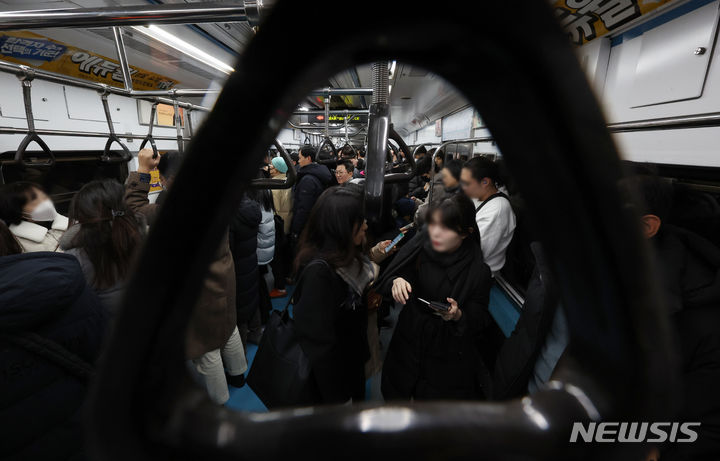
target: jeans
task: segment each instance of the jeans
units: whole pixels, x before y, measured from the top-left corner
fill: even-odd
[[[248,367],[242,342],[236,326],[229,339],[222,349],[216,349],[205,354],[201,357],[193,360],[193,364],[203,380],[207,391],[212,401],[219,404],[224,404],[229,398],[228,386],[225,374],[225,368],[230,376],[237,376],[243,374],[247,371]]]

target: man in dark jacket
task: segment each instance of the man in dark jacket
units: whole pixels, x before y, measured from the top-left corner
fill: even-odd
[[[0,450],[0,459],[83,459],[83,436],[82,407],[87,393],[89,376],[100,351],[107,324],[107,314],[96,295],[86,284],[82,270],[75,257],[58,253],[37,252],[0,257],[0,367],[2,371],[0,381],[0,419],[3,423]],[[42,352],[59,348],[62,359],[53,359]]]
[[[315,203],[324,190],[332,183],[332,175],[330,171],[326,166],[315,163],[316,152],[314,148],[310,146],[304,146],[299,151],[299,169],[297,175],[297,181],[294,187],[294,195],[293,214],[291,226],[291,233],[294,241],[297,241],[309,217],[311,211]]]
[[[668,445],[663,451],[661,458],[665,460],[706,459],[716,459],[720,449],[720,395],[717,391],[720,380],[720,249],[708,241],[692,232],[670,225],[665,222],[671,208],[672,198],[671,186],[656,177],[648,175],[638,175],[621,180],[620,188],[628,206],[634,208],[640,216],[643,235],[650,241],[655,251],[656,260],[660,267],[660,274],[672,320],[678,335],[684,390],[679,399],[682,404],[678,422],[701,422],[698,432],[698,439],[693,443]]]

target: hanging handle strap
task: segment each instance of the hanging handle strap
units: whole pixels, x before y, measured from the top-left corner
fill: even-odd
[[[153,135],[154,120],[155,120],[157,108],[158,103],[153,103],[152,105],[150,117],[149,128],[147,136],[143,140],[140,145],[139,150],[142,150],[148,142],[149,142],[153,151],[153,159],[157,158],[158,152]]]
[[[101,163],[126,163],[132,159],[132,155],[127,147],[120,139],[115,132],[111,114],[108,101],[108,93],[107,88],[100,91],[102,103],[109,129],[109,137],[106,143],[103,153],[100,158]],[[119,156],[112,154],[110,148],[113,143],[117,143],[121,148],[122,152]]]
[[[55,156],[44,141],[40,137],[36,131],[33,114],[31,97],[32,81],[34,78],[34,71],[23,66],[23,75],[19,76],[22,85],[24,105],[28,128],[28,132],[18,147],[13,160],[26,166],[53,166],[55,163]],[[47,156],[47,160],[43,162],[34,162],[25,160],[25,155],[28,145],[33,142],[37,143]]]

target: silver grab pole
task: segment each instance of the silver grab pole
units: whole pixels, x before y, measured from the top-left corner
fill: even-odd
[[[133,84],[130,69],[128,62],[124,41],[122,34],[122,29],[119,27],[113,27],[113,32],[116,51],[121,70],[123,76],[124,86],[126,90],[132,92],[133,88]]]

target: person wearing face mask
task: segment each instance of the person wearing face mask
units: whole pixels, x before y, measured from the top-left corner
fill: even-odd
[[[315,386],[315,404],[325,404],[364,401],[366,372],[365,365],[371,355],[368,339],[368,310],[363,300],[367,289],[376,278],[378,270],[376,264],[381,258],[365,256],[362,249],[365,242],[367,226],[363,213],[362,195],[350,187],[335,187],[324,192],[319,198],[309,217],[307,225],[300,239],[295,265],[300,276],[293,309],[295,329],[300,346],[310,362]],[[374,255],[384,254],[384,249],[391,242],[383,241],[370,252]]]
[[[385,400],[456,399],[480,399],[489,396],[486,355],[492,355],[492,351],[480,350],[476,338],[496,333],[497,328],[489,313],[488,308],[491,279],[490,269],[483,261],[472,201],[463,195],[456,195],[439,202],[430,203],[427,215],[428,226],[403,247],[378,280],[377,291],[403,305],[383,366],[382,393]]]
[[[461,184],[464,193],[474,201],[476,208],[476,220],[479,231],[483,254],[493,273],[497,273],[504,267],[506,259],[506,251],[512,239],[516,226],[516,218],[510,202],[508,196],[500,190],[502,185],[497,164],[486,157],[475,157],[467,162],[464,166],[461,173]]]
[[[56,212],[52,201],[38,184],[27,182],[16,182],[4,186],[0,192],[0,218],[6,222],[11,232],[15,236],[25,252],[48,251],[60,251],[59,242],[68,227],[68,218]]]

